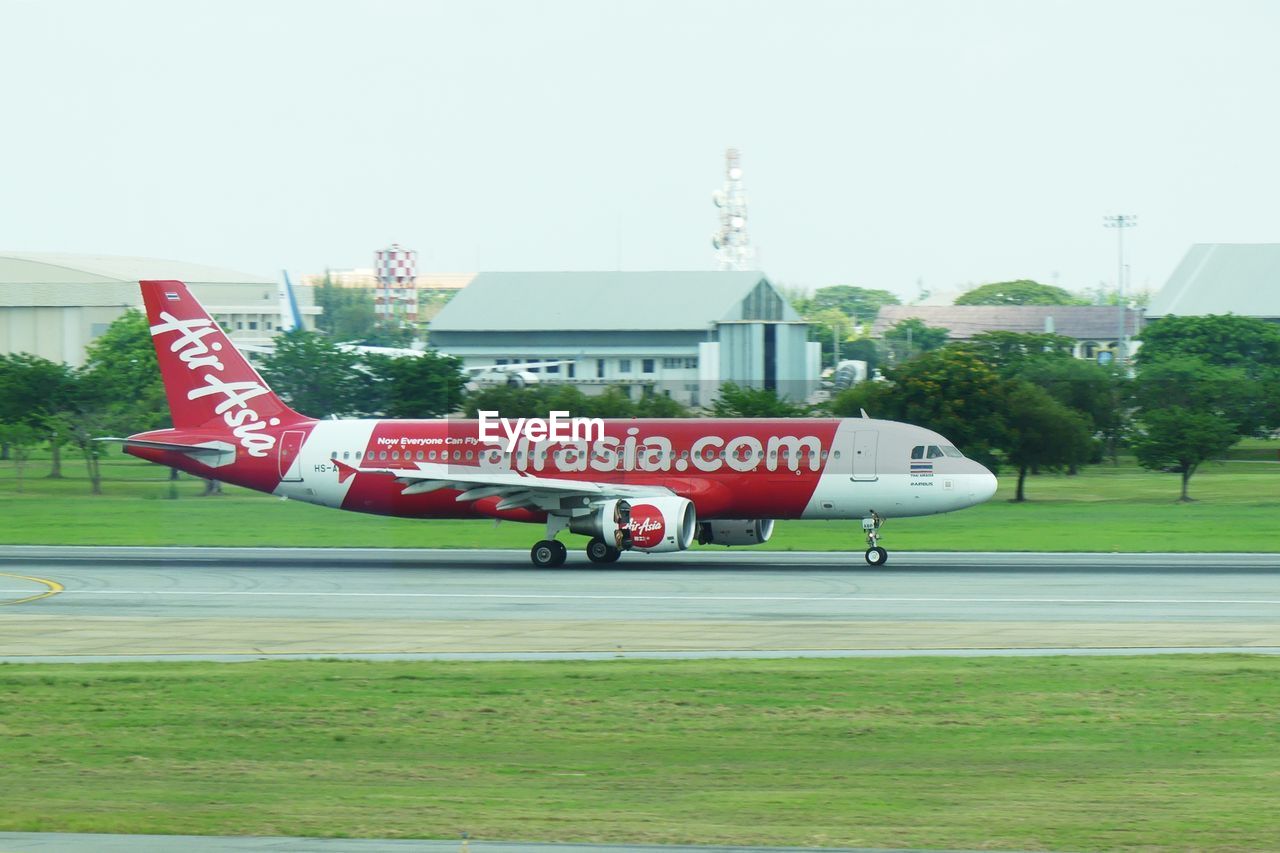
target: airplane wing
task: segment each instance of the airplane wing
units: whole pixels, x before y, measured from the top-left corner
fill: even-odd
[[[437,463],[417,463],[417,470],[398,468],[356,468],[336,460],[331,460],[338,466],[340,483],[356,473],[389,475],[404,486],[403,495],[423,494],[443,489],[455,489],[461,492],[454,500],[464,502],[490,497],[501,497],[496,509],[536,508],[543,510],[557,510],[565,508],[564,499],[582,498],[582,506],[609,499],[654,497],[673,495],[673,491],[665,487],[617,484],[554,478],[536,477],[519,471],[484,471]]]
[[[465,372],[485,372],[504,373],[524,371],[546,367],[571,364],[575,364],[575,360],[553,360],[549,361],[524,362],[501,365],[484,365],[465,367],[460,368]]]

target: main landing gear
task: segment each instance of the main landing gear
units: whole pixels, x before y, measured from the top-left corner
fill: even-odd
[[[540,568],[556,568],[565,564],[567,556],[567,547],[554,538],[568,527],[568,520],[563,516],[549,515],[547,519],[546,538],[536,543],[530,551],[530,557],[534,566]],[[610,564],[616,562],[621,554],[621,549],[601,538],[597,537],[591,539],[586,548],[586,555],[591,562],[597,564]]]
[[[534,566],[541,568],[553,568],[561,566],[565,563],[567,556],[567,549],[564,544],[552,539],[538,541],[532,548],[530,554]]]
[[[608,564],[618,561],[622,551],[600,538],[596,537],[591,539],[586,548],[587,557],[591,562],[599,564]]]
[[[878,531],[884,520],[873,510],[870,517],[862,519],[862,525],[867,537],[868,549],[865,553],[866,562],[872,566],[882,566],[887,562],[888,552],[878,545],[879,536]]]

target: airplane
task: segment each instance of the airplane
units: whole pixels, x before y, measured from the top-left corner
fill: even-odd
[[[889,553],[878,543],[884,519],[944,513],[983,503],[998,486],[993,474],[934,431],[901,422],[863,418],[757,419],[572,419],[571,431],[555,418],[511,421],[484,412],[479,419],[402,420],[382,419],[319,420],[293,411],[268,386],[181,281],[141,281],[141,288],[174,426],[103,441],[120,442],[133,457],[294,500],[366,513],[423,518],[488,518],[545,525],[545,537],[531,546],[530,559],[539,568],[563,566],[568,550],[556,537],[565,530],[591,537],[585,553],[592,563],[611,564],[626,552],[653,553],[683,551],[695,543],[743,547],[767,542],[777,519],[860,519],[867,539],[866,564],[883,566]]]

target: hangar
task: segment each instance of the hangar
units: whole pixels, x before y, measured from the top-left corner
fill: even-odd
[[[76,366],[84,363],[86,346],[129,308],[143,307],[137,281],[149,279],[176,279],[185,281],[237,344],[261,345],[270,342],[281,322],[279,284],[272,279],[198,264],[150,258],[87,255],[19,253],[0,253],[0,354],[24,352]],[[313,304],[311,288],[294,288],[305,326],[312,328],[320,309]]]
[[[1164,286],[1152,299],[1146,313],[1148,319],[1156,320],[1166,316],[1199,316],[1228,313],[1280,323],[1280,244],[1215,244],[1193,244]]]
[[[593,394],[612,384],[631,388],[634,397],[642,393],[662,393],[693,407],[711,402],[723,381],[775,390],[782,396],[802,401],[817,385],[820,344],[808,342],[808,326],[773,284],[759,271],[627,272],[482,272],[446,306],[430,325],[430,345],[463,359],[466,367],[496,366],[527,361],[563,360],[571,363],[544,369],[555,378]]]

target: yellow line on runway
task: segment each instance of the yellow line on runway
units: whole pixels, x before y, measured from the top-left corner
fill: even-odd
[[[31,581],[45,585],[49,589],[42,593],[11,601],[0,601],[0,606],[13,605],[31,602],[53,596],[63,591],[65,586],[55,581],[37,577],[0,572],[0,576]]]

